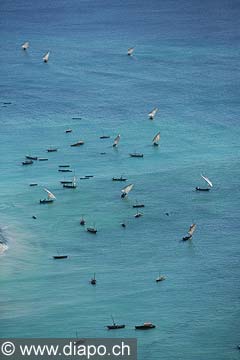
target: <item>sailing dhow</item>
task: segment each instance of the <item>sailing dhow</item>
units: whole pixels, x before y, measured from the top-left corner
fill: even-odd
[[[28,41],[26,42],[21,46],[23,50],[27,50],[29,47],[29,42]]]
[[[44,189],[47,193],[48,194],[47,199],[40,200],[40,204],[53,203],[56,198],[54,194],[47,189],[45,187]]]
[[[74,176],[72,180],[72,182],[68,183],[64,183],[63,186],[65,188],[70,188],[74,189],[77,188],[77,183],[76,176]]]
[[[130,184],[128,185],[121,190],[122,191],[121,198],[125,198],[132,189],[134,185],[135,184]]]
[[[46,64],[48,62],[50,53],[49,50],[43,57],[43,60]]]
[[[201,174],[201,177],[205,180],[208,185],[208,186],[209,187],[205,188],[196,187],[196,191],[209,191],[213,186],[212,182],[210,181],[208,177],[206,177]]]
[[[128,56],[132,56],[133,53],[135,49],[136,48],[133,47],[129,48],[127,54]]]
[[[158,111],[158,108],[157,107],[155,108],[150,112],[149,111],[148,117],[149,115],[149,119],[153,120],[155,116]]]
[[[194,222],[189,228],[188,233],[189,234],[181,239],[184,241],[186,241],[191,239],[193,235],[194,231],[195,233],[196,228],[196,224]]]
[[[158,146],[159,145],[160,137],[160,132],[158,132],[154,137],[152,141],[153,145],[154,146]]]
[[[115,147],[117,147],[119,143],[120,139],[120,134],[118,134],[116,138],[115,137],[114,142],[112,146]]]

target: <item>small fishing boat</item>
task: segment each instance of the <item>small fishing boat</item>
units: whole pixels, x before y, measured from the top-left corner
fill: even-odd
[[[112,316],[111,316],[113,323],[112,325],[107,325],[108,330],[119,329],[125,328],[125,325],[124,324],[120,324],[120,325],[115,323],[115,322]]]
[[[165,280],[167,278],[165,276],[161,275],[160,276],[160,272],[159,275],[155,280],[156,282],[160,282]]]
[[[77,142],[70,145],[71,147],[75,147],[80,146],[84,144],[84,141],[81,140],[77,141]]]
[[[30,183],[29,186],[33,187],[34,186],[38,186],[38,184],[36,183]]]
[[[38,161],[48,161],[48,158],[38,158]]]
[[[92,279],[90,280],[90,284],[95,285],[96,285],[96,281],[95,272],[94,275]]]
[[[152,140],[153,146],[159,146],[160,136],[160,132],[158,132],[154,137]]]
[[[55,255],[54,254],[53,259],[64,259],[68,258],[68,255]]]
[[[99,137],[101,138],[99,139],[107,139],[111,137],[107,135],[103,135]]]
[[[34,214],[32,217],[33,219],[37,219],[37,218]]]
[[[145,205],[141,203],[138,203],[136,200],[136,203],[131,207],[136,208],[141,208],[145,207]]]
[[[94,227],[88,227],[87,230],[87,232],[95,234],[97,233],[97,229]]]
[[[188,235],[182,238],[182,242],[183,241],[191,240],[194,232],[195,232],[196,228],[196,224],[194,223],[189,227],[188,234]]]
[[[76,177],[74,176],[71,183],[67,183],[63,184],[63,187],[66,188],[72,188],[73,189],[77,188],[77,184]]]
[[[134,185],[135,184],[130,184],[126,186],[120,191],[122,192],[121,197],[121,198],[125,198],[129,193],[132,189]]]
[[[143,216],[143,214],[137,211],[137,214],[134,215],[135,218],[139,218],[139,217]]]
[[[208,186],[207,188],[203,188],[197,187],[195,188],[197,192],[198,191],[209,191],[213,186],[212,182],[210,181],[208,177],[206,177],[201,174],[201,177],[205,180],[208,185]]]
[[[147,323],[142,324],[144,325],[139,325],[135,326],[135,329],[138,330],[146,330],[155,328],[156,326],[149,322]]]
[[[50,52],[48,51],[43,57],[43,60],[46,64],[49,60]]]
[[[149,119],[153,120],[155,116],[158,111],[158,108],[157,107],[155,108],[150,112],[149,111],[148,117],[149,115]]]
[[[49,153],[52,152],[56,152],[59,150],[57,148],[51,147],[47,149],[47,153],[48,151]]]
[[[143,158],[144,155],[142,153],[138,153],[134,152],[136,153],[132,153],[128,154],[131,156],[129,157],[139,158]]]
[[[65,169],[62,168],[58,169],[58,172],[62,172],[67,173],[68,172],[72,172],[72,170],[70,169]]]
[[[72,131],[72,129],[69,129],[65,130],[65,133],[71,133]]]
[[[22,162],[22,165],[32,165],[33,164],[33,160],[26,160]]]
[[[23,43],[21,47],[23,50],[27,50],[29,47],[29,42],[28,41],[26,42],[24,44]]]
[[[81,120],[83,118],[79,117],[72,117],[72,120]]]
[[[120,141],[120,137],[121,137],[119,133],[116,138],[115,137],[114,142],[112,146],[115,147],[117,147]]]
[[[69,168],[71,166],[69,165],[59,165],[59,168]]]
[[[135,49],[135,47],[131,47],[129,48],[128,49],[127,54],[128,56],[132,56]]]
[[[118,177],[114,177],[113,176],[112,181],[127,181],[127,178],[125,178],[121,176],[122,177],[116,178]]]
[[[121,225],[123,228],[126,228],[126,223],[124,222],[122,222]]]
[[[83,226],[85,225],[85,218],[84,220],[83,215],[80,220],[80,225]]]
[[[54,194],[47,189],[45,187],[44,189],[47,193],[48,194],[47,199],[40,200],[40,204],[42,204],[53,203],[56,198]]]
[[[26,157],[25,155],[26,159],[33,160],[38,160],[38,157],[34,156],[27,155]]]
[[[72,182],[72,180],[63,180],[59,182],[62,184],[71,184]]]

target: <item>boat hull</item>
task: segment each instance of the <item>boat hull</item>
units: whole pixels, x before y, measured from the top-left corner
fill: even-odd
[[[192,239],[192,236],[186,236],[182,238],[182,241],[187,241]]]
[[[195,190],[198,191],[210,191],[210,189],[208,188],[202,188],[196,187]]]
[[[125,328],[125,325],[109,325],[107,326],[108,330],[120,329]]]
[[[65,259],[69,257],[66,255],[56,255],[58,256],[53,256],[53,259]]]
[[[52,203],[55,201],[52,199],[42,199],[44,200],[40,200],[40,204],[47,204]]]
[[[138,326],[135,326],[135,329],[138,330],[147,330],[152,329],[156,327],[155,325],[145,326],[146,325],[142,325]]]

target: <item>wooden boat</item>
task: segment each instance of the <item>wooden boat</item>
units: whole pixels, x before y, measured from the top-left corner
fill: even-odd
[[[37,218],[34,214],[32,217],[33,219],[37,219]]]
[[[53,259],[64,259],[68,258],[68,255],[57,255],[53,256]]]
[[[29,47],[29,42],[28,41],[24,43],[21,47],[24,51],[28,49]]]
[[[121,225],[124,229],[126,227],[126,223],[124,222],[122,222]]]
[[[120,137],[121,137],[119,133],[116,138],[115,137],[114,142],[112,146],[115,147],[117,147],[120,141]]]
[[[68,172],[72,172],[72,170],[70,169],[58,169],[58,172],[66,172],[64,173]]]
[[[59,182],[62,184],[71,184],[72,182],[72,180],[63,180]]]
[[[50,52],[49,51],[43,56],[43,60],[46,64],[49,60],[49,58]]]
[[[30,183],[29,186],[33,187],[34,186],[38,186],[38,184],[36,183]]]
[[[139,158],[143,158],[144,155],[142,153],[138,153],[134,152],[136,153],[132,153],[128,154],[131,156],[129,157]]]
[[[90,282],[92,285],[96,285],[96,279],[95,274],[94,272],[94,276],[90,281]]]
[[[155,108],[150,112],[149,111],[148,117],[149,115],[149,119],[153,120],[155,116],[158,111],[158,108],[157,107]]]
[[[22,165],[32,165],[33,164],[33,160],[26,160],[22,162]]]
[[[53,203],[56,198],[54,194],[49,191],[49,190],[45,188],[44,190],[46,191],[48,195],[47,199],[40,200],[40,204],[44,204]]]
[[[143,204],[139,204],[137,203],[135,204],[131,207],[136,208],[142,208],[146,206]]]
[[[69,129],[65,130],[65,133],[71,133],[72,131],[72,129]]]
[[[48,158],[38,158],[38,161],[48,161]]]
[[[51,147],[52,148],[48,148],[47,151],[47,152],[51,153],[49,152],[56,152],[59,150],[57,148]]]
[[[135,47],[131,47],[129,48],[128,49],[127,54],[128,56],[132,56],[135,49]]]
[[[158,132],[154,137],[152,140],[153,146],[159,146],[160,136],[160,132]]]
[[[112,181],[127,181],[127,178],[123,178],[122,175],[120,178],[114,177],[113,176]]]
[[[191,240],[194,232],[195,232],[196,228],[196,224],[193,223],[189,228],[188,233],[188,235],[182,238],[182,242],[183,241]]]
[[[108,330],[119,329],[125,328],[125,325],[124,324],[120,324],[120,325],[115,323],[115,322],[112,316],[111,315],[113,323],[112,325],[107,325]]]
[[[69,168],[71,166],[69,165],[59,165],[59,168]]]
[[[84,144],[84,141],[81,140],[77,141],[77,142],[70,145],[71,147],[75,147],[80,146]]]
[[[121,190],[122,191],[121,198],[125,198],[132,189],[134,185],[132,184],[130,184],[128,185]]]
[[[101,138],[99,139],[107,139],[111,137],[107,135],[103,135],[99,137]]]
[[[139,325],[135,326],[135,329],[138,330],[146,330],[155,328],[156,326],[149,322],[150,323],[144,323],[143,325]]]
[[[34,156],[27,155],[26,157],[25,155],[26,159],[33,160],[38,160],[38,157]]]
[[[207,188],[203,188],[197,187],[195,188],[197,192],[198,191],[209,191],[213,186],[212,182],[210,181],[208,177],[206,177],[201,174],[201,177],[205,180],[208,185],[208,186]]]
[[[87,230],[90,234],[91,233],[96,234],[97,233],[97,229],[94,227],[88,227]]]
[[[67,183],[63,184],[63,187],[66,188],[72,188],[73,189],[77,188],[77,184],[76,177],[74,176],[71,183]]]

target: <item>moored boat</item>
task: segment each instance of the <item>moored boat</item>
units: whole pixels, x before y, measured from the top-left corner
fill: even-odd
[[[77,142],[70,145],[71,147],[75,147],[80,146],[84,144],[84,141],[81,140],[77,141]]]
[[[51,147],[47,149],[47,152],[50,152],[48,153],[53,152],[57,152],[58,150],[58,149],[54,147]]]
[[[114,177],[113,176],[112,181],[127,181],[127,178],[125,178],[121,176],[122,177],[116,178],[118,177]]]
[[[71,133],[72,131],[72,129],[69,129],[65,130],[65,133]]]
[[[139,158],[143,158],[144,155],[142,153],[138,153],[134,152],[136,153],[132,153],[128,154],[131,156],[129,157]]]
[[[68,258],[68,255],[55,255],[54,254],[53,259],[64,259]]]
[[[96,285],[96,281],[97,283],[96,279],[95,272],[94,275],[92,279],[90,280],[90,284],[95,285]]]
[[[74,189],[77,188],[77,184],[76,177],[74,176],[71,183],[64,183],[63,186],[65,188],[70,188]]]
[[[22,165],[32,165],[33,164],[33,160],[26,160],[22,162]]]
[[[38,160],[38,157],[34,156],[26,155],[26,157],[25,155],[26,159],[33,160]]]
[[[97,233],[97,229],[94,227],[88,227],[87,230],[87,232],[95,234]]]
[[[125,325],[123,324],[116,324],[112,316],[111,316],[113,323],[112,325],[107,325],[108,330],[119,329],[125,328]]]

